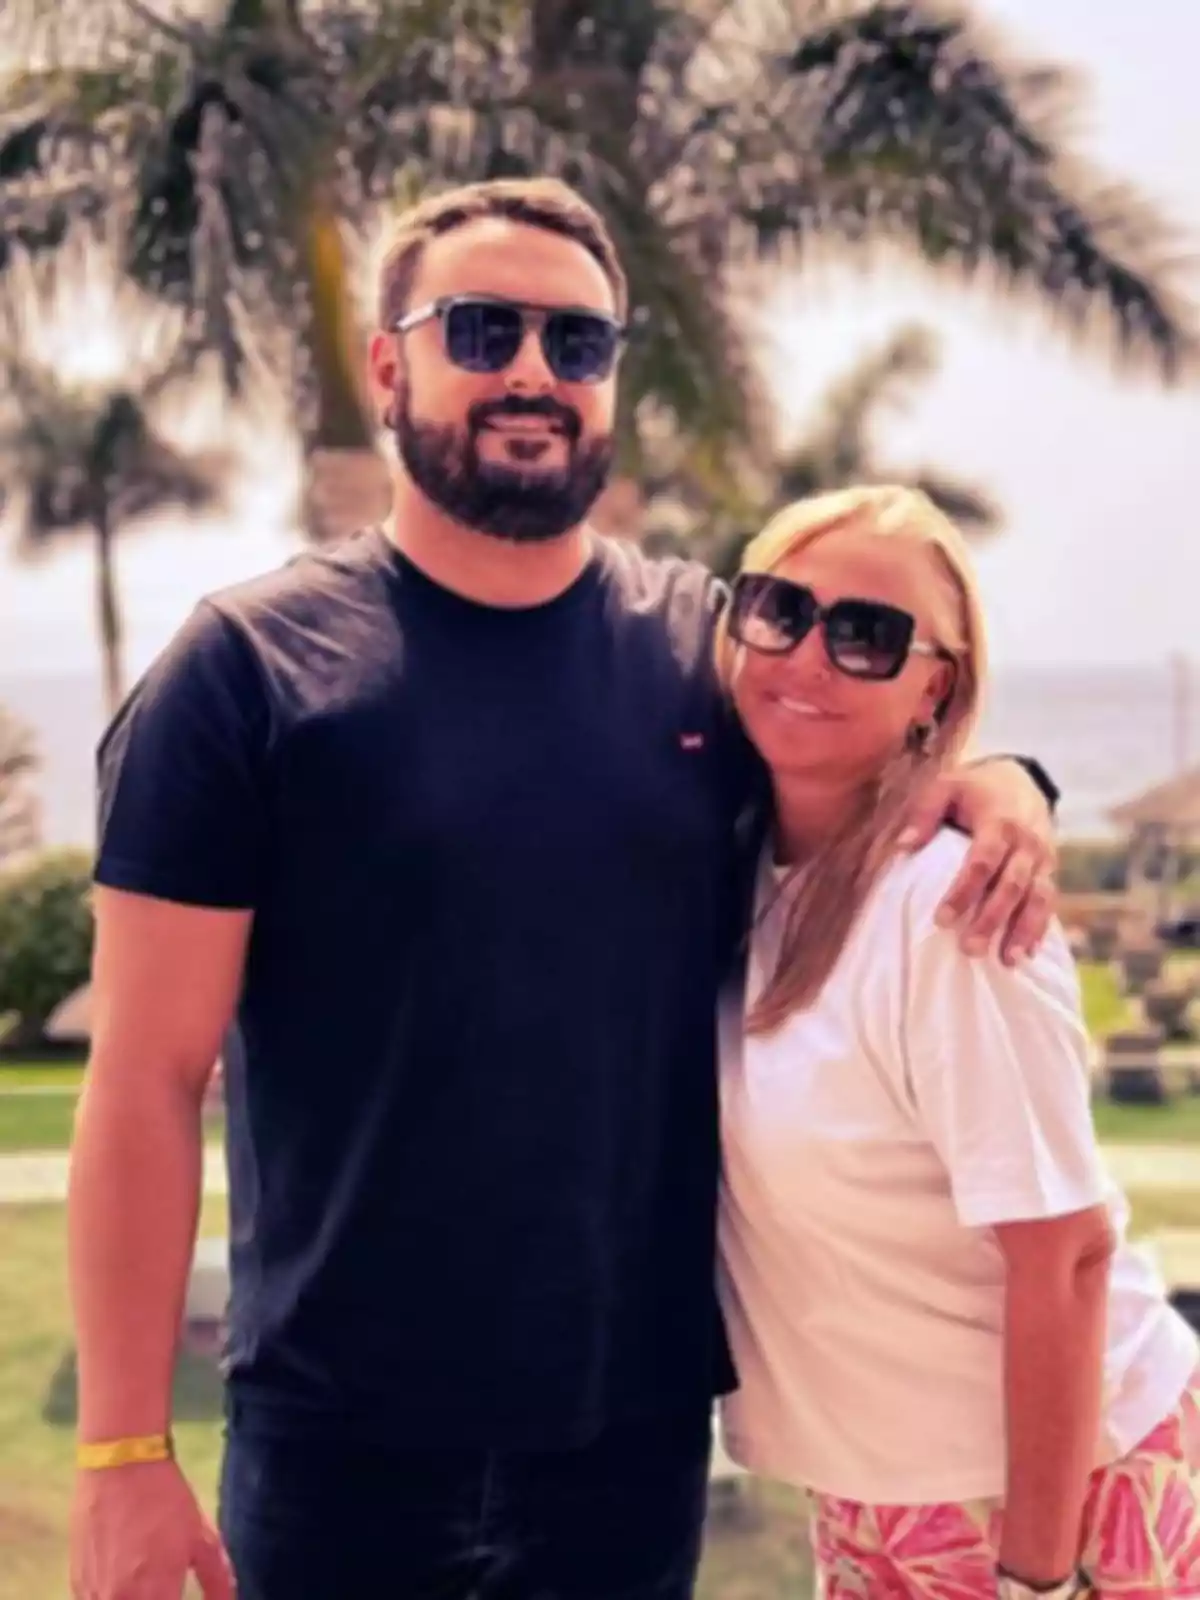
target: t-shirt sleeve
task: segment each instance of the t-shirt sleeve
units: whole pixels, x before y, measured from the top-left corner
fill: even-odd
[[[251,651],[234,627],[214,605],[202,601],[165,651],[157,658],[106,731],[98,748],[98,844],[94,880],[105,886],[187,904],[224,909],[252,909],[257,901],[267,833],[264,771],[269,723],[265,690]]]
[[[1077,972],[1063,930],[1055,924],[1039,952],[1015,968],[1005,967],[994,953],[972,959],[960,950],[955,932],[939,929],[932,918],[954,871],[935,872],[910,909],[908,980],[903,1014],[908,1078],[923,1126],[946,1168],[959,1221],[972,1227],[1066,1215],[1101,1203],[1109,1188],[1091,1119],[1088,1047]]]

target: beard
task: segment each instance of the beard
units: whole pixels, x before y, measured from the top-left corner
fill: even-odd
[[[578,415],[552,400],[523,400],[517,397],[470,408],[464,427],[419,420],[413,413],[407,390],[399,391],[389,421],[402,462],[416,485],[432,503],[455,521],[478,532],[516,543],[543,542],[559,538],[583,522],[607,483],[614,457],[614,440],[610,434],[583,440]],[[549,471],[516,459],[499,464],[479,459],[477,440],[488,419],[504,416],[545,416],[560,425],[568,444],[567,465]],[[524,441],[514,438],[514,457]]]

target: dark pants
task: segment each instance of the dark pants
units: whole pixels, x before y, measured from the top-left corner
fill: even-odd
[[[614,1429],[593,1444],[573,1452],[517,1453],[428,1449],[284,1437],[235,1411],[230,1420],[221,1489],[220,1526],[237,1576],[238,1600],[689,1600],[700,1555],[710,1444],[710,1414],[704,1412]]]

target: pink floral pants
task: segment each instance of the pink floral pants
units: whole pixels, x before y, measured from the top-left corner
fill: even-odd
[[[1097,1600],[1200,1600],[1200,1372],[1174,1412],[1128,1456],[1094,1474],[1084,1510],[1081,1564],[1093,1580]],[[813,1538],[818,1570],[818,1593],[826,1600],[996,1600],[995,1562],[1003,1514],[996,1501],[940,1505],[877,1507],[820,1495],[814,1497]]]

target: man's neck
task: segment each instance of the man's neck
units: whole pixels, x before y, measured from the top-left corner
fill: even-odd
[[[406,477],[399,477],[394,484],[389,537],[398,550],[434,582],[466,598],[488,606],[517,609],[545,604],[573,585],[589,559],[591,540],[585,527],[578,527],[559,537],[541,542],[520,543],[494,537],[459,524],[435,508]]]

